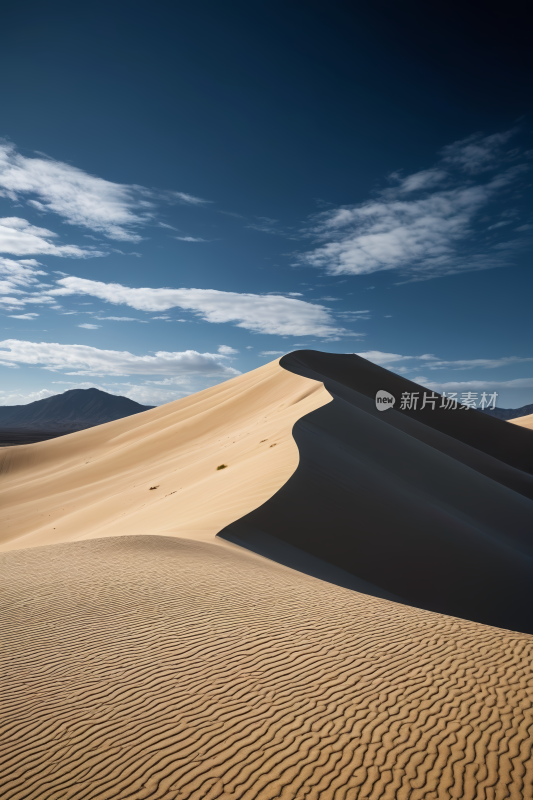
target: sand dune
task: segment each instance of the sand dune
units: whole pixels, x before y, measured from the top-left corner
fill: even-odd
[[[514,424],[528,429],[533,431],[533,414],[513,419],[508,421]]]
[[[10,549],[90,538],[143,533],[183,535],[211,540],[221,528],[264,502],[284,484],[298,465],[298,450],[290,432],[297,419],[332,399],[320,383],[288,373],[276,361],[216,387],[150,411],[46,442],[0,450],[0,549]],[[216,470],[223,463],[228,468]]]
[[[2,797],[11,800],[149,798],[204,800],[270,800],[275,798],[399,800],[532,798],[531,727],[533,723],[532,637],[400,605],[333,586],[235,548],[173,538],[140,536],[92,540],[2,554],[9,579],[4,595],[12,626],[4,633],[8,656],[2,670],[9,688],[4,707]]]
[[[532,798],[533,640],[531,622],[533,433],[474,411],[453,415],[375,411],[374,394],[379,387],[398,393],[421,388],[358,358],[301,351],[222,385],[152,411],[55,440],[0,451],[3,661],[2,796],[11,800],[189,799],[194,800],[499,800]]]
[[[377,389],[386,389],[399,399],[403,391],[420,391],[421,387],[355,356],[301,351],[282,358],[282,367],[323,382],[334,401],[300,419],[292,430],[300,453],[299,466],[290,479],[264,504],[228,526],[220,535],[242,545],[253,544],[258,535],[269,534],[331,563],[404,599],[413,605],[493,625],[533,633],[533,476],[524,469],[533,466],[533,436],[531,432],[472,410],[377,411],[374,400]]]

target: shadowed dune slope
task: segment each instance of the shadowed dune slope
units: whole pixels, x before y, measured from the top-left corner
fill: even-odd
[[[416,606],[514,630],[533,632],[533,476],[528,472],[533,462],[533,432],[474,411],[440,409],[404,412],[396,410],[402,392],[422,391],[421,387],[353,355],[336,355],[301,350],[282,358],[279,364],[290,372],[323,382],[334,401],[300,419],[292,430],[301,456],[298,468],[285,485],[264,504],[228,526],[218,535],[252,549],[258,536],[273,536],[370,582]],[[397,398],[396,408],[377,412],[374,399],[377,389],[385,389]]]
[[[163,534],[212,539],[221,528],[264,502],[288,479],[298,464],[298,451],[291,433],[295,420],[332,399],[320,383],[286,372],[276,360],[254,371],[188,397],[142,413],[53,440],[30,445],[2,448],[0,455],[0,549],[13,549],[106,536],[141,534]]]
[[[8,687],[4,701],[3,756],[0,777],[3,800],[147,800],[275,800],[434,800],[523,799],[533,797],[530,729],[533,724],[533,638],[367,596],[311,578],[227,544],[212,544],[170,537],[133,536],[102,539],[21,550],[0,555],[7,579],[2,585],[2,632],[7,654],[0,671]]]

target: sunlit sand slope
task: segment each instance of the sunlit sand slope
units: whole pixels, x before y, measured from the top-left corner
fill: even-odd
[[[208,390],[152,410],[48,442],[0,449],[0,549],[13,549],[88,538],[126,534],[169,534],[208,539],[233,520],[264,502],[288,479],[298,464],[298,451],[291,433],[295,420],[332,399],[320,383],[288,373],[276,361]]]
[[[3,586],[6,656],[1,671],[6,684],[1,775],[2,800],[188,798],[192,800],[354,799],[385,800],[532,798],[533,637],[420,610],[335,587],[233,547],[167,537],[132,537],[99,539],[2,554],[7,580]]]
[[[533,431],[533,414],[528,415],[510,420],[509,421],[514,424],[528,429]]]
[[[301,456],[297,470],[272,497],[218,534],[238,544],[252,547],[264,535],[277,538],[349,572],[419,607],[510,629],[533,633],[533,432],[472,410],[445,410],[403,411],[398,408],[402,392],[418,392],[421,402],[423,388],[356,356],[300,351],[281,358],[280,365],[289,371],[324,383],[334,401],[299,419],[292,430]],[[375,408],[376,390],[385,389],[397,397],[397,406],[382,413]]]

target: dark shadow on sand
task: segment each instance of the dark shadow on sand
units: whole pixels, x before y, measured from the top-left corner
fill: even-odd
[[[311,568],[297,552],[303,552],[367,583],[390,598],[434,611],[510,629],[533,633],[533,432],[472,410],[377,411],[374,400],[377,389],[385,389],[399,399],[402,392],[424,392],[423,388],[353,355],[328,354],[314,351],[297,351],[281,359],[281,366],[294,373],[323,382],[334,401],[298,420],[292,431],[300,453],[300,464],[287,483],[268,501],[218,534],[253,550],[265,546],[264,555],[306,573]],[[272,546],[272,538],[298,550]],[[273,555],[267,555],[266,541]]]

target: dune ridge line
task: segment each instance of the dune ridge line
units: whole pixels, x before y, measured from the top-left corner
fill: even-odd
[[[291,432],[296,419],[332,399],[321,383],[289,374],[281,368],[277,360],[255,370],[197,394],[124,419],[42,443],[3,448],[0,452],[0,551],[105,536],[144,534],[178,535],[212,541],[218,531],[264,501],[279,489],[297,467],[299,454]],[[216,471],[222,463],[228,468]]]

